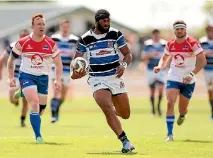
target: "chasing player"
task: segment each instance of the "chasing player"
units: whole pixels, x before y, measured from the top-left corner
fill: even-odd
[[[40,116],[44,111],[46,107],[47,102],[48,86],[48,75],[52,65],[52,59],[55,64],[56,73],[55,88],[59,91],[61,86],[62,68],[61,58],[58,51],[56,43],[49,37],[44,34],[45,28],[45,20],[43,14],[37,14],[32,17],[32,33],[24,38],[19,39],[13,48],[11,53],[7,64],[10,83],[10,87],[16,87],[16,80],[14,77],[14,60],[18,58],[21,54],[22,61],[21,62],[19,79],[21,84],[22,96],[26,98],[27,101],[31,108],[30,119],[31,124],[35,134],[36,143],[43,143],[43,139],[40,131],[41,125],[41,120]]]
[[[166,86],[167,104],[167,111],[166,115],[167,131],[168,129],[166,141],[173,141],[173,126],[175,118],[174,113],[174,106],[178,96],[179,98],[179,116],[177,120],[177,124],[180,125],[184,122],[186,113],[187,113],[187,109],[188,105],[193,93],[195,85],[196,80],[195,78],[197,73],[205,66],[206,62],[205,56],[203,50],[198,41],[191,37],[187,35],[186,30],[186,24],[183,20],[179,20],[174,22],[173,26],[174,32],[176,38],[168,42],[165,48],[165,53],[161,58],[158,64],[159,65],[154,68],[154,72],[157,73],[161,71],[167,64],[169,57],[172,57],[172,60],[168,74],[168,78]]]

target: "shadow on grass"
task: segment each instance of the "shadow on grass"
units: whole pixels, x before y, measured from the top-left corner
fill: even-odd
[[[114,151],[110,152],[90,152],[86,154],[91,155],[133,155],[131,156],[136,155],[148,155],[146,154],[138,154],[137,152],[123,153],[119,152],[121,151]]]
[[[186,142],[197,143],[213,143],[213,141],[209,141],[201,140],[197,140],[185,139],[187,140],[182,140],[182,142]]]

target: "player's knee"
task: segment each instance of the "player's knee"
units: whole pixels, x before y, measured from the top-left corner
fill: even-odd
[[[38,99],[34,99],[34,100],[29,101],[29,105],[30,104],[32,108],[38,108],[39,106],[39,100]]]
[[[113,115],[114,114],[116,113],[114,111],[110,104],[103,104],[101,105],[100,105],[102,110],[107,118],[108,117],[109,117]]]
[[[175,102],[176,101],[172,99],[168,99],[167,102],[167,107],[169,108],[174,106]]]

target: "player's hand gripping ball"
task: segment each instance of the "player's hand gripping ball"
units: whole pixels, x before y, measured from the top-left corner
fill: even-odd
[[[82,57],[79,57],[75,58],[73,61],[72,59],[71,66],[73,68],[73,72],[74,71],[78,73],[83,72],[85,72],[83,71],[88,72],[89,68],[89,64],[88,64],[87,60]]]

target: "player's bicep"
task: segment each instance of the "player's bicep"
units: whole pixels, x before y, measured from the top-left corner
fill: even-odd
[[[203,52],[203,48],[201,46],[199,42],[196,42],[192,47],[192,48],[194,55],[197,55]]]
[[[62,64],[61,57],[59,53],[53,58],[53,61],[56,66]]]
[[[204,53],[202,52],[196,55],[196,63],[206,63],[206,58]]]
[[[76,46],[76,53],[80,54],[85,54],[87,52],[87,48],[82,38],[80,38],[77,43]],[[84,55],[82,55],[82,56],[83,56]]]
[[[127,46],[128,48],[127,43],[123,35],[119,30],[118,32],[118,36],[116,42],[118,46],[119,50],[120,49],[126,46]]]

